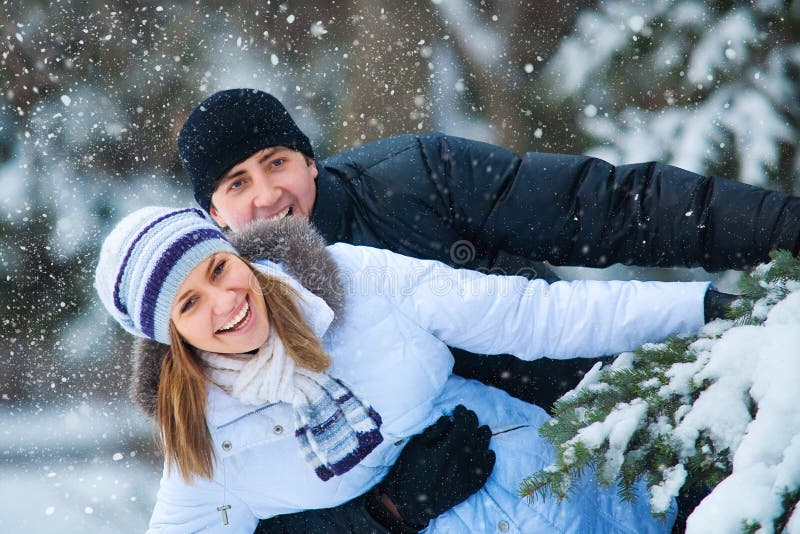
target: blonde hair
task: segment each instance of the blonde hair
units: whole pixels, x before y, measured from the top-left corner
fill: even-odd
[[[205,420],[207,381],[204,369],[192,349],[170,321],[170,350],[162,361],[156,407],[156,418],[160,430],[162,450],[169,470],[174,463],[185,480],[190,483],[195,475],[208,479],[213,476],[214,453],[210,434]],[[330,366],[331,359],[324,351],[320,341],[310,328],[297,304],[298,292],[279,278],[262,274],[244,259],[253,273],[265,302],[272,334],[280,337],[288,353],[299,366],[317,372],[322,372]]]

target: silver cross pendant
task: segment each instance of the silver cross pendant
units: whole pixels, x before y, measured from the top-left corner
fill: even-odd
[[[224,505],[217,508],[217,510],[221,512],[222,516],[223,525],[228,525],[229,523],[227,512],[231,507],[230,505]]]

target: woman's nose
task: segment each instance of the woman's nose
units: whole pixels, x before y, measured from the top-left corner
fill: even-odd
[[[212,290],[210,295],[213,313],[216,315],[224,318],[231,314],[237,304],[237,299],[236,292],[225,288],[215,287]]]

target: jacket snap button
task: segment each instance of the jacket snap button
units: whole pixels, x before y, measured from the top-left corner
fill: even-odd
[[[395,442],[394,443],[395,446],[399,446],[402,445],[404,440],[400,439],[402,440],[399,440]]]
[[[273,429],[274,433],[277,434],[281,434],[283,431],[283,429],[281,425],[276,425]]]
[[[509,524],[507,521],[503,520],[498,523],[498,529],[502,532],[508,532],[509,528]]]
[[[222,449],[225,451],[230,451],[232,447],[232,446],[231,442],[226,440],[222,442]]]

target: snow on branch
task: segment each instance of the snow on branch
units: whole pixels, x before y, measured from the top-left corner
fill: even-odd
[[[602,146],[589,150],[589,154],[614,162],[647,161],[663,161],[688,170],[703,173],[714,160],[721,159],[732,150],[726,141],[730,140],[739,158],[738,180],[752,185],[767,186],[769,173],[778,171],[781,146],[791,145],[798,134],[775,109],[772,101],[762,93],[747,86],[736,83],[722,88],[702,103],[695,105],[690,113],[680,107],[657,112],[628,108],[621,113],[621,124],[602,118],[587,120],[581,125],[594,137],[608,139],[614,147]]]
[[[647,345],[633,353],[622,355],[608,368],[595,367],[576,388],[556,402],[554,419],[542,426],[539,432],[557,448],[556,462],[522,481],[520,494],[529,498],[568,498],[571,486],[586,468],[596,469],[598,482],[607,485],[618,484],[621,499],[636,499],[637,482],[646,481],[652,514],[666,515],[679,491],[705,484],[711,491],[687,518],[688,533],[773,532],[800,532],[800,372],[800,261],[784,251],[775,251],[769,264],[761,265],[741,281],[742,297],[732,305],[728,318],[707,324],[696,336],[673,338],[664,343]]]
[[[564,38],[544,71],[556,103],[568,99],[585,106],[577,119],[581,129],[597,144],[586,152],[615,164],[654,160],[675,165],[698,173],[728,176],[746,183],[800,192],[800,153],[797,140],[800,133],[800,86],[797,81],[800,70],[800,46],[796,29],[800,18],[799,9],[787,9],[787,3],[773,0],[725,5],[691,0],[675,2],[630,2],[612,0],[582,11],[572,33]]]

